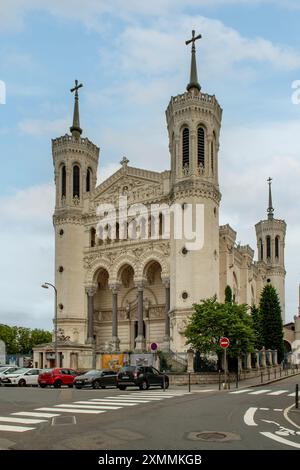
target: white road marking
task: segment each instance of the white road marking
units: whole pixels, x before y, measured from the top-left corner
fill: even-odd
[[[87,414],[98,414],[106,412],[104,411],[98,410],[84,409],[86,410],[81,409],[59,408],[59,411],[62,412],[76,413]],[[44,407],[43,408],[39,408],[35,410],[48,411],[58,411],[58,408]]]
[[[46,418],[50,418],[60,416],[59,414],[50,413],[34,412],[14,412],[16,413],[12,413],[12,415],[24,416],[41,417],[41,418],[45,417]]]
[[[134,406],[138,405],[137,403],[133,403],[124,401],[116,401],[114,402],[110,400],[94,399],[90,400],[93,402],[95,402],[100,404],[115,405],[130,406]]]
[[[268,408],[259,408],[260,410],[267,411],[270,409]]]
[[[246,412],[244,415],[244,421],[246,425],[251,426],[257,426],[257,425],[254,420],[254,415],[258,408],[254,407],[250,407]]]
[[[228,393],[232,394],[239,394],[246,393],[252,390],[250,389],[245,389],[241,390],[231,392]]]
[[[102,406],[100,405],[92,404],[92,403],[89,405],[69,404],[61,404],[55,405],[55,407],[60,409],[63,408],[72,408],[78,409],[87,410],[91,409],[98,410],[102,408]]]
[[[295,392],[292,393],[287,396],[291,397],[295,397]]]
[[[274,440],[282,444],[288,445],[292,447],[295,447],[300,449],[300,442],[299,444],[284,438],[274,434],[270,432],[260,432],[260,434],[264,435],[264,436]]]
[[[279,390],[269,393],[268,394],[268,395],[273,396],[281,395],[282,394],[288,392],[288,390]]]
[[[258,395],[266,393],[272,391],[269,389],[262,389],[264,390],[260,390],[253,392],[248,393],[251,395]]]
[[[283,409],[275,409],[272,411],[283,411]]]
[[[114,406],[98,404],[94,403],[90,401],[76,401],[75,404],[81,405],[89,405],[89,407],[100,408],[106,409],[117,410],[121,408],[120,406]]]
[[[34,430],[36,428],[32,427],[28,427],[16,426],[4,425],[0,425],[0,431],[17,432],[25,432],[30,430]]]
[[[43,419],[31,419],[11,417],[0,417],[0,422],[8,422],[22,424],[36,424],[44,422],[47,422],[47,420]]]
[[[295,423],[290,419],[292,418],[289,418],[288,413],[290,410],[291,409],[296,405],[294,404],[292,404],[292,405],[288,407],[285,409],[283,414],[284,414],[285,419],[289,422],[295,427],[299,429],[300,429],[300,426]]]

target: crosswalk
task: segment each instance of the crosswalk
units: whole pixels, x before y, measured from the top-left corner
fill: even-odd
[[[241,389],[243,390],[238,390],[229,392],[229,394],[239,394],[258,395],[279,396],[285,395],[289,397],[295,397],[295,392],[290,393],[290,390],[285,390],[287,389],[282,390],[262,389],[257,390],[253,391],[253,389]]]
[[[146,392],[131,392],[127,394],[105,396],[102,398],[94,398],[83,400],[78,400],[71,403],[62,403],[51,406],[42,406],[30,411],[20,411],[12,413],[8,416],[0,416],[0,432],[12,432],[20,433],[35,430],[37,424],[41,424],[46,423],[53,418],[69,413],[83,415],[99,415],[103,413],[111,412],[119,410],[123,408],[132,407],[154,403],[165,400],[186,395],[188,392],[173,390],[175,391],[171,391],[150,390]]]

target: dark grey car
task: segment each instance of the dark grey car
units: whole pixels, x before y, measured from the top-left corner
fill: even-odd
[[[107,369],[102,370],[91,370],[74,378],[74,386],[79,389],[86,387],[91,387],[95,389],[109,387],[117,387],[117,372]]]

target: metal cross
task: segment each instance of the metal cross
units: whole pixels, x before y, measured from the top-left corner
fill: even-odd
[[[70,91],[73,93],[75,90],[75,96],[78,97],[78,89],[84,86],[83,85],[82,83],[78,85],[78,80],[75,80],[75,87],[73,87]]]
[[[272,179],[270,176],[267,181],[269,185],[271,184],[272,180]]]
[[[185,41],[186,46],[187,45],[192,42],[193,44],[193,48],[195,45],[195,41],[203,37],[202,36],[200,33],[199,35],[195,37],[195,30],[192,30],[192,38],[189,40]]]

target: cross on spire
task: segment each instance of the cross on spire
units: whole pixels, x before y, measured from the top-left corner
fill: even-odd
[[[192,43],[191,54],[191,62],[190,77],[190,81],[188,85],[187,86],[187,91],[188,91],[193,88],[196,88],[199,92],[201,89],[200,84],[199,84],[197,75],[196,54],[195,41],[203,37],[202,36],[201,34],[195,36],[195,30],[192,30],[192,38],[190,39],[185,41],[186,46],[187,45],[191,43]]]
[[[79,104],[78,91],[83,85],[82,83],[78,84],[78,80],[75,80],[75,86],[69,90],[73,93],[75,90],[74,114],[73,112],[73,124],[70,128],[70,130],[72,134],[75,138],[79,138],[82,132],[82,130],[80,127],[79,108]]]
[[[274,213],[274,209],[272,205],[272,190],[271,192],[272,179],[270,176],[267,181],[269,186],[269,200],[267,212],[268,214],[268,219],[271,220],[273,219]]]

